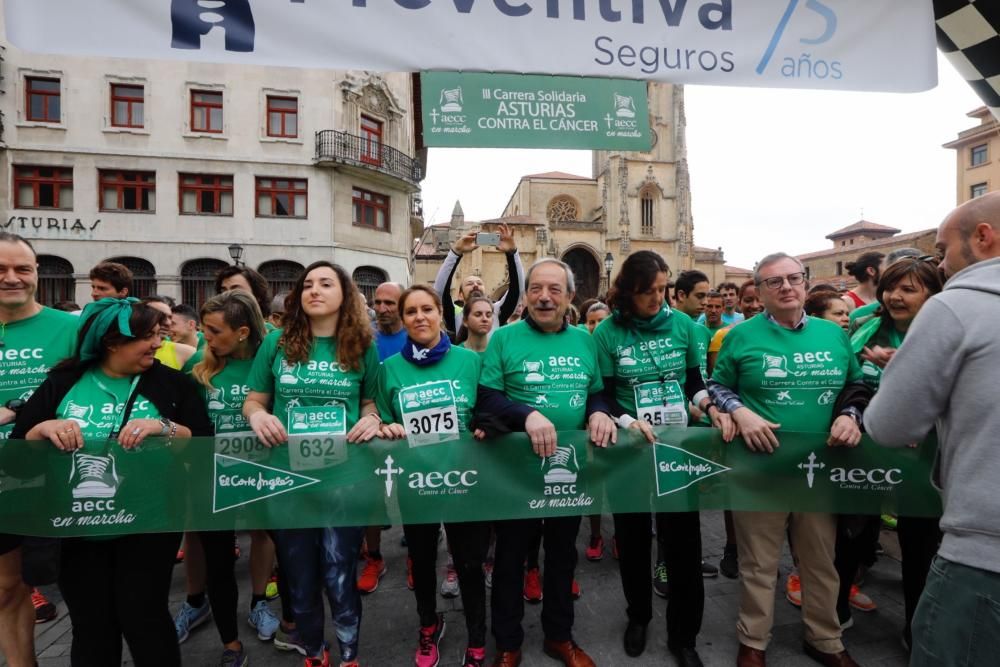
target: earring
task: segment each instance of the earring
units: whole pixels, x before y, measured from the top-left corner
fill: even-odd
[[[243,342],[247,339],[245,337],[241,337],[239,340],[239,342]]]

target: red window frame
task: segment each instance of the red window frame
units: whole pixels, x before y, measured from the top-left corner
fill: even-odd
[[[379,231],[391,232],[390,201],[389,196],[354,187],[352,191],[352,222],[354,226],[362,227]],[[383,227],[378,227],[378,219],[380,210],[383,214],[385,223]],[[365,223],[366,213],[370,209],[372,224]]]
[[[99,171],[98,195],[99,199],[99,210],[111,212],[155,212],[155,172],[130,170],[103,170]],[[115,188],[117,195],[116,208],[106,208],[104,198],[105,190]],[[153,204],[147,208],[141,208],[143,194],[152,193],[154,197]],[[137,208],[125,208],[125,200],[129,190],[137,204]]]
[[[232,196],[234,191],[232,175],[202,174],[180,173],[178,179],[178,189],[179,193],[178,210],[183,215],[208,215],[233,216],[233,201]],[[195,193],[195,211],[184,210],[184,197],[185,193]],[[211,194],[213,210],[206,210],[202,208],[204,194]],[[222,199],[225,194],[230,194],[230,211],[227,213],[222,211]],[[195,183],[185,183],[185,179],[195,179]]]
[[[299,125],[298,120],[298,99],[294,97],[267,95],[266,112],[267,136],[279,138],[297,138]],[[295,130],[290,132],[287,128],[289,117],[294,118]],[[277,131],[272,131],[272,114],[276,114]],[[274,103],[292,103],[293,107],[274,106]]]
[[[72,210],[72,205],[64,207],[57,205],[61,198],[61,189],[68,187],[71,191],[73,187],[73,168],[65,168],[38,166],[15,166],[13,183],[14,191],[15,208],[65,210]],[[45,186],[52,186],[52,196],[55,206],[43,206],[39,203],[40,199],[40,189]],[[20,196],[21,188],[25,185],[32,185],[32,203],[21,202]],[[51,171],[52,175],[43,175],[42,171]]]
[[[136,128],[144,128],[144,85],[138,84],[112,83],[110,92],[111,98],[111,123],[112,127]],[[117,103],[125,103],[124,118],[119,118],[117,111]],[[140,120],[136,121],[135,107],[140,108]],[[134,93],[137,89],[138,94]],[[125,89],[133,89],[128,91]]]
[[[365,163],[378,166],[382,164],[383,128],[382,122],[362,114],[360,123],[361,141],[360,160]]]
[[[300,218],[306,218],[308,214],[308,179],[301,179],[263,176],[255,178],[255,217]],[[268,196],[271,202],[270,213],[262,214],[260,210],[260,201],[262,196]],[[304,195],[305,209],[300,212],[295,209],[295,200],[298,195]],[[287,210],[287,213],[277,213],[279,205]],[[287,206],[281,201],[281,197],[287,197]]]
[[[45,77],[26,77],[25,94],[26,117],[27,121],[57,123],[61,122],[61,80],[57,78]],[[42,115],[38,117],[34,116],[32,110],[32,98],[38,95],[43,100],[42,109]],[[40,83],[56,84],[56,90],[40,89],[35,86]],[[55,108],[53,112],[53,98],[55,98]]]
[[[199,90],[191,89],[190,94],[190,115],[191,131],[196,132],[221,134],[224,129],[224,96],[221,91],[205,90]],[[212,123],[212,109],[220,109],[220,125],[216,128]],[[198,109],[204,112],[204,126],[199,125],[196,121]],[[201,95],[217,97],[219,101],[199,99]]]

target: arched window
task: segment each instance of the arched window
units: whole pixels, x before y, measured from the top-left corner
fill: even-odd
[[[188,304],[197,309],[209,298],[215,295],[215,276],[222,269],[230,265],[221,260],[205,258],[188,261],[184,264],[181,270],[181,281],[182,303]]]
[[[73,267],[70,262],[60,257],[47,255],[37,255],[39,279],[36,300],[40,303],[50,307],[61,301],[75,301],[75,280],[73,276]]]
[[[129,295],[140,299],[157,293],[156,271],[153,265],[145,259],[133,257],[114,257],[107,260],[107,261],[119,263],[127,267],[133,273],[133,292]]]
[[[368,266],[357,267],[353,273],[352,277],[357,287],[366,297],[370,305],[374,298],[374,292],[378,285],[388,280],[386,272],[379,268]]]
[[[275,260],[263,263],[259,266],[258,271],[268,282],[272,295],[276,296],[291,291],[295,282],[304,269],[300,263],[284,260]]]
[[[579,220],[579,208],[576,203],[571,197],[565,195],[561,195],[552,199],[549,203],[547,209],[547,220],[554,222],[563,222]]]
[[[644,189],[640,195],[641,213],[641,233],[644,235],[652,235],[655,231],[655,206],[654,191],[651,189]]]

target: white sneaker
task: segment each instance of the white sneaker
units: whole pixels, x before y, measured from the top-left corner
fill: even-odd
[[[458,597],[460,590],[457,574],[453,564],[449,562],[447,566],[445,576],[441,584],[440,591],[442,597],[450,599]]]

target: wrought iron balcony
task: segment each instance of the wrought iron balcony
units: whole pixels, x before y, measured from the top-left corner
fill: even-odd
[[[373,141],[368,138],[333,130],[324,130],[316,133],[316,150],[314,159],[317,164],[328,164],[366,171],[369,175],[378,174],[405,183],[407,190],[416,189],[423,178],[423,170],[420,163],[414,158],[398,150]]]

